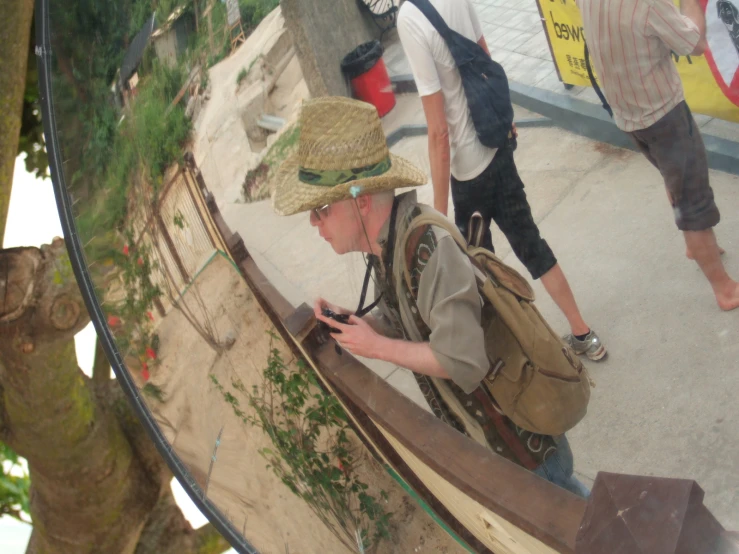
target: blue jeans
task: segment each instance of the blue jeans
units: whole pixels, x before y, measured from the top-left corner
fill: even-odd
[[[546,461],[533,471],[534,473],[547,480],[575,494],[584,498],[588,498],[590,494],[589,489],[573,475],[574,467],[573,455],[568,440],[563,434],[558,443],[556,452],[545,460]]]

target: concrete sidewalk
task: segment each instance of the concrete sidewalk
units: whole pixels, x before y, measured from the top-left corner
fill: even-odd
[[[559,78],[552,58],[543,23],[535,0],[471,0],[478,14],[492,57],[504,67],[510,81],[590,102],[599,105],[599,101],[592,87],[576,87],[566,90]],[[385,53],[383,57],[390,76],[411,75],[411,70],[397,35],[397,31],[388,32],[384,41]],[[693,114],[703,133],[725,139],[739,142],[739,124],[700,114]]]

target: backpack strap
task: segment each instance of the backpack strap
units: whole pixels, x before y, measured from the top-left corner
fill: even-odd
[[[451,35],[451,30],[439,13],[429,1],[430,0],[406,0],[416,6],[429,21],[444,39],[447,43]]]
[[[483,282],[485,278],[482,274],[478,274],[479,268],[476,262],[468,253],[468,247],[464,238],[458,228],[445,217],[438,212],[424,210],[421,215],[414,218],[409,224],[399,244],[404,249],[413,231],[421,226],[430,225],[436,226],[442,228],[450,234],[458,245],[471,261],[476,271],[476,277]],[[412,290],[411,285],[411,278],[410,271],[406,264],[403,264],[403,273],[408,290]]]
[[[388,240],[388,244],[386,249],[385,264],[387,271],[391,271],[394,249],[397,213],[401,198],[397,195],[394,199],[390,217]],[[373,256],[369,256],[362,289],[358,306],[355,315],[360,318],[367,314],[378,305],[384,293],[382,293],[373,303],[366,307],[364,305],[373,266]]]
[[[533,301],[535,297],[534,292],[524,277],[514,269],[506,265],[493,253],[481,247],[474,247],[470,248],[458,228],[447,218],[434,210],[424,209],[421,214],[412,220],[399,244],[404,248],[413,230],[424,225],[431,225],[439,227],[447,231],[470,260],[479,287],[484,296],[485,286],[502,287],[508,290],[523,300]],[[410,271],[407,264],[403,264],[403,273],[408,290],[412,290]],[[482,252],[487,260],[485,269],[475,257]]]

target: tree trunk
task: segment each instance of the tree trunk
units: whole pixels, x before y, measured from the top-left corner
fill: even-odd
[[[93,381],[97,384],[104,384],[110,380],[112,375],[111,367],[101,343],[100,339],[96,337],[96,345],[93,365],[92,374]]]
[[[73,337],[89,321],[62,240],[58,239],[49,247],[7,249],[0,252],[0,345],[0,438],[28,461],[31,479],[30,509],[34,527],[27,552],[65,554],[174,552],[158,540],[165,536],[170,543],[179,545],[177,554],[198,553],[199,532],[193,531],[174,503],[169,485],[171,478],[166,466],[127,403],[116,381],[95,384],[77,367]],[[146,550],[147,543],[156,545],[156,550]]]
[[[0,247],[4,236],[15,162],[18,152],[18,143],[20,134],[23,103],[23,96],[25,89],[31,24],[33,15],[34,0],[13,0],[3,3],[0,21],[0,43],[2,50],[0,57]]]

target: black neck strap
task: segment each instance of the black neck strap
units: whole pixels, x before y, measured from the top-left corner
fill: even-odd
[[[390,216],[390,219],[387,245],[385,250],[384,263],[386,271],[391,271],[393,255],[394,255],[395,235],[395,231],[398,207],[400,202],[400,197],[396,196],[394,200]],[[374,256],[370,255],[368,261],[361,294],[358,307],[355,316],[362,317],[368,313],[378,305],[383,295],[381,294],[373,303],[366,307],[364,305],[372,270],[374,264],[373,260]]]

